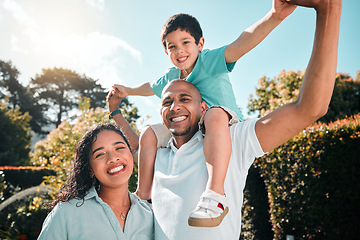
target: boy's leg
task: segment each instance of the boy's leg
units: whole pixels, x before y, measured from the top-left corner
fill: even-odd
[[[219,194],[224,195],[224,183],[228,167],[232,149],[230,134],[229,129],[229,117],[227,113],[221,108],[210,108],[206,113],[204,117],[205,130],[204,143],[203,147],[209,176],[206,189],[211,190]]]
[[[228,167],[232,149],[231,140],[229,129],[229,118],[232,118],[226,111],[219,107],[213,107],[206,112],[204,116],[205,135],[203,148],[207,166],[209,178],[207,183],[206,190],[203,194],[197,207],[191,215],[189,219],[189,226],[206,227],[214,227],[220,224],[223,218],[228,212],[224,189],[224,183]]]
[[[151,191],[153,178],[154,166],[157,148],[157,138],[154,132],[150,126],[146,126],[141,133],[140,137],[138,159],[139,164],[138,165],[138,186],[136,191],[136,195],[141,199],[146,200],[151,199]]]

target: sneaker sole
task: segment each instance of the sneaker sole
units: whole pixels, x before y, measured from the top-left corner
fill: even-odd
[[[219,225],[228,212],[228,207],[226,207],[222,214],[218,217],[214,218],[207,219],[209,218],[194,218],[190,217],[188,220],[188,225],[194,227],[215,227]]]

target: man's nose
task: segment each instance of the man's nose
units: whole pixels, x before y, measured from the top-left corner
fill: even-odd
[[[173,101],[171,105],[170,110],[173,111],[179,109],[180,107],[178,103],[178,101]]]

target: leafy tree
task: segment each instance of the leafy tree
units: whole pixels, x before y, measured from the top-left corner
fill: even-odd
[[[31,163],[34,165],[46,167],[56,172],[56,176],[50,176],[46,178],[46,184],[51,184],[54,188],[55,192],[60,189],[69,174],[72,162],[75,156],[76,151],[75,151],[77,143],[82,136],[93,126],[100,123],[104,123],[112,121],[108,117],[108,112],[101,108],[89,109],[90,101],[88,98],[82,98],[80,107],[78,108],[83,112],[76,120],[74,124],[67,121],[64,121],[43,140],[38,142],[35,146],[34,151],[31,155]],[[138,117],[136,107],[134,107],[125,100],[121,103],[122,114],[134,129],[136,130],[135,122]],[[130,190],[134,191],[136,186],[136,171],[135,169],[133,176],[130,180]]]
[[[12,166],[27,165],[29,162],[29,155],[31,138],[29,123],[31,118],[28,113],[22,114],[19,110],[19,108],[9,109],[7,103],[0,102],[0,130],[1,134],[0,143],[0,166],[8,165]]]
[[[28,88],[24,87],[18,80],[19,71],[12,65],[11,61],[7,62],[0,60],[0,97],[5,100],[5,96],[9,96],[8,101],[9,107],[14,109],[19,108],[22,113],[28,112],[31,117],[30,124],[33,131],[38,133],[42,133],[41,126],[48,124],[48,120],[43,113],[44,111],[44,106],[40,105],[34,98],[32,92],[30,92]]]
[[[100,107],[105,106],[105,98],[107,93],[97,81],[87,77],[85,75],[81,76],[77,73],[71,70],[60,68],[54,68],[52,69],[43,69],[41,75],[37,74],[30,82],[30,86],[33,93],[39,103],[45,105],[48,109],[48,113],[56,116],[56,120],[52,121],[57,126],[61,123],[65,115],[70,111],[75,109],[79,102],[79,97],[89,97],[91,100],[91,107]]]
[[[14,66],[13,67],[11,61],[7,62],[0,60],[0,74],[1,78],[0,85],[0,97],[3,98],[6,96],[10,95],[9,99],[8,99],[10,107],[14,108],[19,107],[20,103],[19,98],[19,93],[22,89],[22,85],[18,82],[18,78],[19,72]]]
[[[259,116],[262,117],[281,106],[296,100],[298,96],[301,83],[303,78],[304,72],[299,71],[295,72],[291,71],[286,72],[282,71],[280,74],[272,79],[270,79],[265,76],[259,79],[259,87],[256,88],[256,98],[251,93],[248,105],[249,112],[254,112],[259,111]],[[355,80],[347,74],[337,74],[335,86],[332,99],[329,106],[328,113],[318,121],[326,123],[339,119],[342,119],[348,116],[352,116],[360,111],[360,71],[358,71],[357,76]]]

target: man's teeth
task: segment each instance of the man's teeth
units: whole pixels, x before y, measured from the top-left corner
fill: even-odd
[[[115,173],[122,170],[124,167],[123,165],[120,166],[112,169],[108,172],[112,174],[113,173]]]
[[[172,122],[178,122],[183,120],[187,118],[185,116],[181,116],[179,117],[174,118],[173,117]]]

